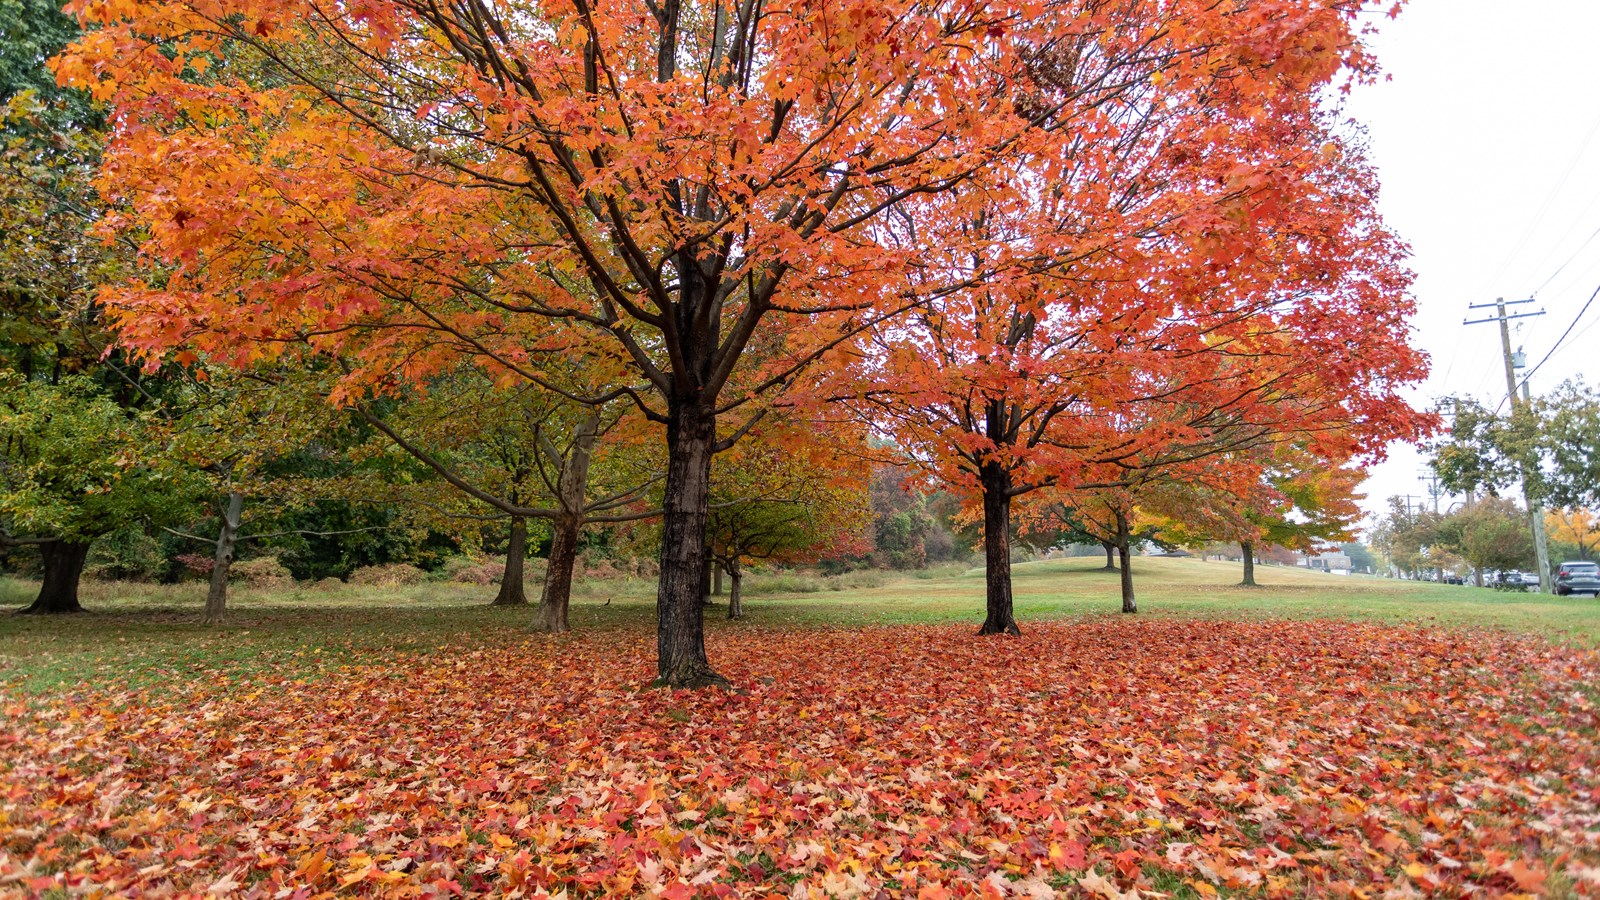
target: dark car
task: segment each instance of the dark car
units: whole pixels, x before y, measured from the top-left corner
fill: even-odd
[[[1556,575],[1555,592],[1563,596],[1573,594],[1586,593],[1600,598],[1600,564],[1593,562],[1567,562],[1561,564]]]
[[[1507,591],[1527,591],[1529,583],[1524,573],[1516,570],[1507,570],[1499,573],[1497,578],[1492,582],[1491,586],[1498,590]],[[1534,585],[1537,585],[1537,574],[1532,576]]]

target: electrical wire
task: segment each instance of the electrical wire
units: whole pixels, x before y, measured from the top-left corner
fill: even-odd
[[[1600,228],[1597,228],[1556,270],[1553,274],[1537,287],[1529,296],[1535,296],[1559,277],[1597,237],[1600,237]]]
[[[1600,116],[1597,116],[1587,135],[1561,177],[1547,196],[1533,220],[1529,224],[1503,261],[1493,277],[1488,280],[1492,283],[1498,281],[1510,266],[1546,215],[1580,162],[1600,127]]]
[[[1523,378],[1521,383],[1526,384],[1539,370],[1560,348],[1600,294],[1600,287],[1597,287],[1556,342],[1540,361]]]

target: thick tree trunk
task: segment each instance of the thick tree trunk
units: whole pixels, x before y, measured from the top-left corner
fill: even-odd
[[[1138,612],[1131,566],[1131,533],[1126,513],[1119,509],[1115,512],[1116,536],[1115,544],[1120,564],[1120,584],[1123,613],[1133,614]]]
[[[582,521],[578,516],[564,515],[555,521],[545,578],[535,628],[545,633],[567,633],[570,629],[568,618],[571,592]]]
[[[228,580],[242,518],[243,495],[235,491],[228,494],[218,538],[215,545],[213,565],[203,618],[203,624],[216,624],[225,617],[227,610]]]
[[[702,573],[701,586],[701,604],[708,606],[712,605],[712,591],[714,563],[708,554]]]
[[[1243,578],[1240,586],[1258,587],[1254,574],[1254,542],[1245,541],[1240,544],[1243,557]]]
[[[724,568],[713,561],[713,573],[712,594],[715,596],[721,596],[723,592],[723,584]]]
[[[44,574],[40,592],[33,604],[18,611],[22,614],[56,614],[82,612],[78,597],[78,588],[90,544],[64,541],[51,541],[40,545],[44,566]]]
[[[728,619],[733,620],[742,618],[742,569],[736,560],[728,569],[730,584]]]
[[[525,517],[513,516],[510,523],[506,561],[498,593],[491,605],[498,607],[519,607],[528,605],[525,587],[525,574],[527,523]]]
[[[1106,560],[1103,569],[1109,571],[1114,571],[1118,568],[1115,556],[1116,546],[1115,542],[1105,541],[1100,541],[1106,556]]]
[[[667,427],[668,467],[664,489],[662,538],[658,592],[658,685],[685,689],[727,684],[726,680],[711,669],[704,649],[703,582],[708,554],[706,533],[710,470],[715,438],[715,415],[692,400],[680,399],[673,406]]]
[[[983,494],[986,594],[986,619],[979,633],[983,635],[1005,634],[1021,635],[1014,617],[1009,543],[1011,474],[1001,466],[991,462],[980,466],[980,480]]]

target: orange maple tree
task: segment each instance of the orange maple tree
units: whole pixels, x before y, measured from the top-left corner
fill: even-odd
[[[175,350],[241,364],[307,352],[338,356],[349,368],[332,399],[351,404],[471,358],[498,378],[565,390],[544,368],[578,342],[603,349],[590,402],[624,396],[664,429],[668,457],[659,591],[659,680],[679,686],[722,682],[705,656],[700,596],[710,459],[757,424],[768,401],[824,353],[930,297],[949,297],[1083,255],[1052,202],[1114,209],[1123,180],[1099,178],[1090,161],[1117,158],[1125,138],[1149,149],[1153,187],[1160,188],[1160,153],[1209,156],[1242,121],[1275,121],[1277,106],[1368,62],[1356,34],[1362,5],[1299,0],[1111,4],[1076,0],[933,6],[902,0],[775,0],[765,3],[437,3],[414,0],[83,1],[72,6],[90,30],[58,71],[117,109],[103,186],[123,211],[108,227],[141,237],[152,275],[104,297],[127,342],[153,355]],[[1128,124],[1139,111],[1216,108],[1231,114],[1189,118],[1164,141]],[[1124,329],[1154,323],[1122,301]],[[965,227],[1005,209],[1005,229]]]
[[[1118,188],[1098,207],[1094,191],[1067,192],[1052,204],[1052,215],[1077,226],[1080,255],[1018,278],[940,296],[903,320],[875,330],[863,403],[932,474],[964,492],[983,512],[989,602],[982,633],[1017,632],[1010,595],[1009,540],[1012,501],[1044,487],[1060,492],[1140,489],[1193,482],[1207,490],[1238,493],[1258,483],[1273,447],[1294,442],[1334,458],[1374,458],[1393,439],[1416,439],[1432,421],[1406,404],[1400,391],[1426,373],[1426,358],[1409,344],[1410,274],[1403,266],[1405,248],[1385,229],[1375,207],[1375,178],[1358,151],[1327,129],[1309,91],[1295,103],[1274,103],[1271,116],[1237,121],[1225,145],[1203,153],[1162,134],[1160,189],[1141,194],[1153,175],[1146,155],[1130,151],[1090,167],[1094,177]],[[982,227],[995,229],[1006,214],[992,205]],[[1199,118],[1216,121],[1223,113],[1210,107]]]
[[[861,464],[867,453],[861,432],[849,423],[769,420],[746,440],[717,458],[713,466],[708,535],[711,557],[731,578],[727,618],[742,618],[742,579],[748,564],[794,565],[867,554],[872,549],[867,536],[871,515],[868,487],[869,468]]]

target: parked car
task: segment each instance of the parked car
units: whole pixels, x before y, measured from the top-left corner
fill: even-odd
[[[1491,586],[1498,590],[1515,591],[1526,591],[1531,587],[1536,590],[1539,583],[1537,573],[1524,573],[1517,570],[1500,571]]]
[[[1586,593],[1600,598],[1600,564],[1593,562],[1582,562],[1574,561],[1561,564],[1556,575],[1555,592],[1563,596],[1573,594]]]

